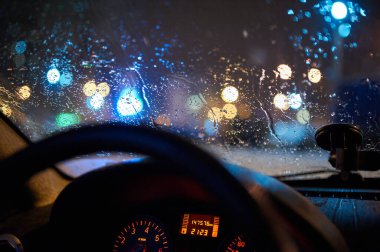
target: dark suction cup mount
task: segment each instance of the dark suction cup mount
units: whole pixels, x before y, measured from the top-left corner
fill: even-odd
[[[358,169],[358,155],[361,144],[363,140],[363,135],[361,130],[356,126],[349,124],[331,124],[322,127],[316,131],[315,138],[318,145],[323,149],[330,151],[330,155],[329,160],[330,164],[338,170],[340,170],[340,178],[345,181],[350,180],[353,176],[351,172]]]
[[[315,136],[316,142],[318,146],[325,150],[331,151],[335,151],[337,149],[346,149],[356,151],[359,149],[363,139],[363,135],[361,130],[356,126],[349,124],[330,124],[320,128],[316,131]]]

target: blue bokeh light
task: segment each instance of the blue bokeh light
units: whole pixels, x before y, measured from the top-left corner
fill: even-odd
[[[207,119],[204,122],[204,130],[207,135],[211,136],[215,136],[218,132],[218,128],[219,128],[218,124],[211,121]]]
[[[143,102],[138,93],[135,89],[129,88],[127,88],[122,91],[117,103],[117,109],[118,113],[122,116],[132,116],[136,115],[142,111],[144,106]]]
[[[302,102],[303,102],[300,94],[293,93],[289,95],[288,98],[290,106],[293,109],[298,109],[302,106]]]
[[[338,28],[338,33],[340,37],[345,38],[349,36],[351,31],[351,25],[347,23],[343,23],[345,24],[341,24]]]
[[[25,53],[26,49],[26,42],[22,40],[23,41],[20,41],[16,42],[15,46],[15,50],[16,54],[21,54]]]
[[[346,18],[348,13],[347,5],[342,2],[338,1],[339,2],[334,2],[331,8],[331,13],[334,19],[340,20]]]
[[[47,78],[48,82],[52,84],[56,84],[60,79],[61,76],[59,70],[55,68],[51,69],[47,72]]]
[[[64,86],[68,86],[72,84],[73,76],[70,72],[63,72],[59,79],[60,85],[64,87]]]

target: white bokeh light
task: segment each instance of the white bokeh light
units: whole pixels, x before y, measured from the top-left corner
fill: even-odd
[[[132,116],[136,115],[142,111],[143,107],[143,103],[138,94],[136,90],[127,89],[122,92],[122,93],[117,103],[117,110],[121,116]]]
[[[288,100],[287,96],[283,94],[279,93],[274,98],[273,102],[276,108],[280,109],[281,110],[288,110],[290,106]]]
[[[315,68],[311,68],[308,72],[308,78],[310,82],[315,83],[319,83],[321,81],[322,77],[322,75],[319,69]]]
[[[338,2],[334,2],[331,8],[331,13],[334,19],[340,20],[346,18],[348,11],[347,7],[343,2],[337,1]]]
[[[302,106],[302,102],[303,102],[300,94],[293,93],[288,96],[288,98],[289,104],[292,109],[298,109]]]
[[[238,99],[239,95],[239,91],[233,86],[228,86],[223,89],[221,96],[224,102],[230,103],[234,102]]]
[[[93,110],[97,110],[99,109],[103,106],[104,102],[104,98],[101,94],[97,93],[95,94],[91,97],[89,102],[90,108],[95,109]]]
[[[48,82],[52,84],[56,84],[60,79],[60,72],[55,68],[51,69],[47,72],[47,78]]]
[[[292,70],[288,65],[284,64],[280,64],[277,68],[277,70],[279,73],[281,79],[287,80],[291,79],[292,75]]]

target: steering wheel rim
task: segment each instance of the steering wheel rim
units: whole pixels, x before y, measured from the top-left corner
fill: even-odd
[[[255,236],[265,238],[258,242],[257,246],[268,251],[280,251],[275,235],[271,234],[268,222],[264,219],[257,204],[243,186],[212,156],[184,139],[169,133],[145,127],[138,127],[121,124],[109,123],[95,126],[86,126],[60,133],[33,144],[0,162],[0,166],[5,175],[0,183],[0,187],[11,188],[15,186],[20,187],[34,174],[58,162],[80,155],[94,153],[98,151],[117,151],[134,152],[147,155],[159,160],[169,162],[175,165],[180,169],[199,179],[213,191],[226,205],[233,206],[233,213]],[[20,172],[20,167],[29,167],[26,171]]]

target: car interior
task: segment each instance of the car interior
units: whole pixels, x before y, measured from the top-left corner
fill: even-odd
[[[57,251],[200,251],[233,252],[290,251],[380,251],[378,236],[380,229],[380,43],[380,4],[375,0],[217,0],[65,0],[46,0],[36,1],[6,0],[0,6],[0,230],[0,252]]]

